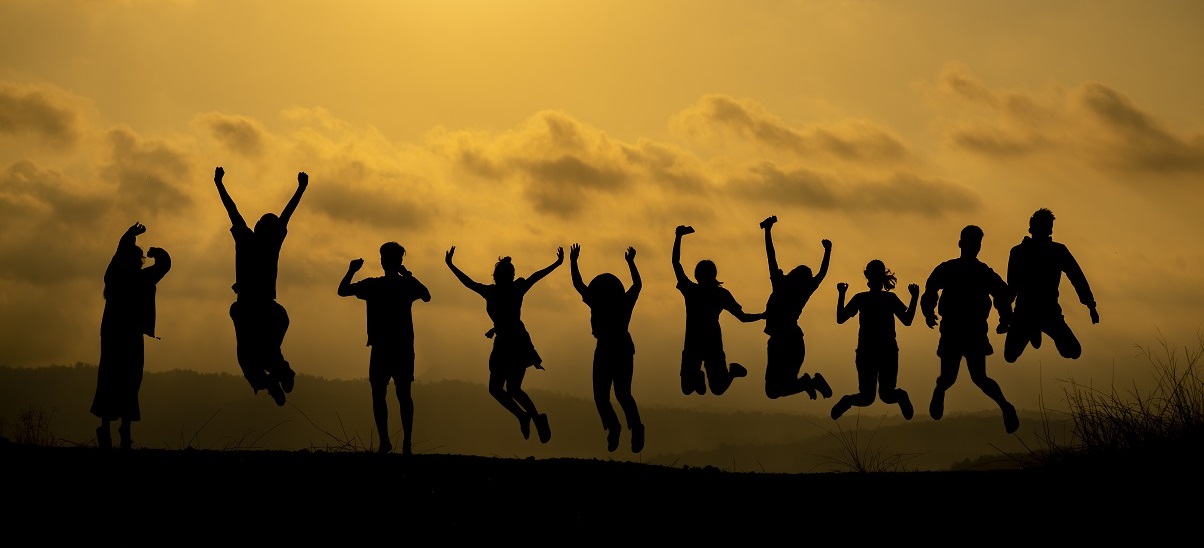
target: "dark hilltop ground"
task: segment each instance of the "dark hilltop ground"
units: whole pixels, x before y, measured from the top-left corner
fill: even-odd
[[[646,541],[740,539],[742,545],[810,543],[820,538],[843,539],[858,544],[873,540],[946,544],[1104,540],[1195,537],[1202,475],[1112,462],[1105,465],[1082,464],[1015,470],[869,473],[845,472],[786,474],[742,472],[588,459],[520,459],[438,454],[398,455],[357,452],[163,449],[104,450],[88,447],[48,447],[0,443],[0,460],[3,464],[6,532],[26,531],[46,540],[124,538],[137,544],[209,539],[236,542],[262,540],[376,542],[404,545],[423,539],[440,544],[489,537],[504,545],[642,544]]]

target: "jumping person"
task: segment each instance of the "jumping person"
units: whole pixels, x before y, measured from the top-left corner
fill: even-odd
[[[618,448],[621,427],[610,399],[611,389],[623,410],[631,436],[631,450],[636,453],[643,449],[645,429],[631,391],[633,376],[635,347],[629,329],[632,313],[642,287],[641,278],[635,263],[636,249],[629,247],[624,256],[629,268],[633,284],[625,291],[619,278],[611,273],[598,274],[587,286],[583,281],[579,268],[580,245],[575,243],[570,248],[571,277],[575,288],[591,311],[591,330],[597,342],[593,358],[592,376],[594,401],[607,434],[608,450],[612,452]]]
[[[445,254],[446,264],[462,284],[485,299],[487,312],[494,325],[485,335],[494,340],[489,359],[489,393],[506,409],[518,419],[522,435],[529,440],[531,423],[534,422],[540,441],[545,444],[551,439],[551,432],[547,415],[539,412],[531,398],[521,387],[528,367],[543,369],[542,361],[521,318],[522,299],[532,286],[563,263],[563,248],[558,248],[556,261],[526,278],[515,278],[515,270],[510,256],[502,257],[495,265],[493,275],[494,283],[487,285],[474,281],[453,264],[454,245]]]
[[[863,271],[869,290],[855,295],[846,304],[845,300],[848,283],[838,283],[837,323],[842,324],[856,315],[860,315],[856,364],[859,392],[841,397],[831,410],[832,419],[838,419],[853,406],[865,407],[875,402],[875,387],[881,401],[888,404],[898,404],[905,419],[910,420],[913,415],[913,408],[907,392],[897,386],[899,349],[896,336],[895,317],[905,326],[912,325],[920,287],[916,284],[909,284],[910,302],[906,307],[900,298],[891,291],[897,283],[896,276],[879,260],[871,260]]]
[[[253,230],[247,224],[223,184],[224,168],[216,167],[214,179],[219,195],[231,221],[231,231],[235,244],[235,283],[232,287],[237,297],[229,309],[236,333],[238,363],[245,377],[255,392],[266,390],[278,406],[284,406],[286,394],[293,390],[295,373],[283,356],[281,348],[289,323],[287,312],[276,300],[276,287],[279,257],[282,245],[287,234],[287,225],[308,185],[308,175],[303,172],[298,173],[298,185],[296,191],[279,216],[267,212],[257,221]]]
[[[1002,278],[992,269],[977,258],[983,240],[983,232],[979,226],[969,225],[962,229],[959,241],[960,257],[940,263],[927,279],[920,307],[930,329],[937,325],[939,313],[940,337],[936,354],[940,357],[940,370],[930,405],[930,416],[937,421],[943,416],[945,392],[955,383],[963,357],[972,382],[999,406],[1003,414],[1005,429],[1010,435],[1020,426],[1015,407],[1007,401],[998,383],[988,376],[986,370],[986,357],[994,353],[988,337],[988,318],[992,305],[997,310],[1001,327],[1007,326],[1012,315],[1010,290]]]
[[[805,358],[805,348],[804,335],[798,322],[803,309],[814,292],[825,278],[830,262],[832,243],[826,239],[821,241],[824,253],[818,273],[813,275],[811,269],[805,265],[796,266],[787,274],[779,267],[772,239],[771,230],[777,219],[775,215],[761,221],[760,226],[764,231],[766,253],[772,290],[765,307],[765,332],[768,336],[765,381],[765,391],[768,398],[773,399],[805,392],[812,400],[816,399],[817,390],[825,399],[831,397],[832,391],[825,378],[817,371],[814,376],[807,373],[799,374]]]
[[[1007,330],[1004,346],[1004,358],[1009,363],[1015,363],[1030,342],[1035,349],[1040,347],[1043,332],[1052,339],[1060,355],[1065,358],[1076,359],[1082,355],[1081,344],[1066,322],[1059,301],[1059,286],[1063,273],[1072,285],[1081,303],[1087,307],[1093,324],[1098,324],[1100,319],[1093,293],[1079,264],[1065,245],[1052,240],[1054,214],[1048,209],[1042,208],[1033,213],[1029,222],[1029,235],[1010,250],[1007,274],[1007,282],[1015,294],[1014,314],[1009,325],[1000,327]]]
[[[101,345],[96,387],[90,412],[102,420],[96,431],[97,446],[106,450],[112,447],[110,421],[119,420],[120,448],[132,449],[131,422],[140,420],[139,393],[144,371],[144,336],[155,337],[156,310],[155,301],[157,284],[171,268],[171,259],[166,251],[157,247],[149,247],[144,258],[142,248],[136,245],[136,238],[147,230],[143,224],[135,223],[124,232],[104,275],[104,292],[105,304],[101,324]],[[147,267],[142,267],[147,256],[155,262]]]
[[[763,313],[754,314],[746,313],[727,289],[717,279],[717,267],[711,260],[702,260],[697,263],[694,274],[697,282],[690,280],[685,273],[680,261],[682,236],[694,233],[694,228],[682,225],[676,227],[672,258],[673,266],[677,281],[676,287],[684,297],[686,312],[686,324],[680,375],[683,394],[705,394],[708,383],[713,394],[718,396],[726,392],[736,378],[747,376],[747,369],[739,363],[732,362],[729,367],[724,349],[719,316],[725,310],[742,322],[753,322],[765,318]]]
[[[380,260],[385,276],[366,278],[353,283],[352,278],[363,265],[363,258],[352,260],[338,288],[338,295],[344,297],[354,296],[366,302],[367,314],[367,345],[371,347],[369,370],[373,414],[380,441],[378,451],[385,454],[393,450],[388,429],[387,391],[390,380],[394,383],[402,424],[402,455],[412,454],[411,438],[414,414],[414,406],[411,390],[414,379],[415,359],[412,305],[415,301],[431,302],[431,292],[402,264],[406,249],[396,242],[387,242],[380,247]]]

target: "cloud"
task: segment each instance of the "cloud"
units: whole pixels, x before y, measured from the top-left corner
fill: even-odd
[[[982,205],[977,194],[968,189],[941,179],[923,177],[910,172],[896,172],[881,178],[847,180],[834,174],[806,168],[784,169],[770,162],[763,162],[751,168],[747,176],[734,178],[729,186],[731,192],[742,194],[748,198],[820,210],[869,211],[937,217],[949,212],[975,211]]]
[[[163,140],[154,139],[144,140],[129,129],[115,128],[106,133],[111,162],[100,169],[103,178],[117,185],[117,203],[125,210],[139,213],[148,212],[154,214],[179,211],[192,204],[191,198],[183,191],[191,177],[191,165],[186,153]]]
[[[208,113],[197,116],[196,122],[210,132],[211,136],[220,143],[222,147],[229,151],[249,159],[257,159],[263,156],[266,145],[267,134],[264,128],[257,120],[243,116],[214,113]]]
[[[955,148],[999,161],[1055,155],[1061,161],[1070,156],[1086,164],[1122,173],[1143,173],[1163,175],[1204,172],[1204,134],[1178,134],[1123,93],[1099,82],[1085,82],[1068,89],[1053,87],[1040,91],[992,89],[961,64],[952,64],[944,69],[933,88],[941,106],[951,112],[947,121],[948,138]]]
[[[851,162],[897,162],[908,156],[908,150],[901,140],[887,131],[868,121],[847,121],[837,125],[802,128],[791,127],[759,104],[749,99],[738,99],[723,95],[706,95],[690,107],[682,111],[673,121],[674,127],[689,138],[701,141],[727,142],[740,139],[755,147],[765,147],[809,157],[819,157]]]
[[[52,87],[24,85],[0,82],[0,134],[23,135],[34,135],[46,144],[62,147],[72,147],[80,138],[82,133],[80,115],[72,99],[67,94]]]

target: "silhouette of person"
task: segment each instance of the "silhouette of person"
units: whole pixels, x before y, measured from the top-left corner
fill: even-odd
[[[414,379],[415,358],[412,307],[413,301],[431,302],[431,293],[402,263],[406,251],[399,243],[390,241],[380,246],[380,260],[385,276],[366,278],[353,283],[351,278],[363,267],[363,258],[352,260],[338,288],[338,295],[342,297],[354,296],[366,302],[367,322],[367,344],[371,349],[369,365],[369,381],[371,389],[373,415],[380,440],[378,452],[387,453],[393,450],[388,429],[387,391],[390,380],[394,383],[402,424],[402,455],[412,454],[411,438],[414,413],[414,406],[411,390]]]
[[[1015,432],[1020,424],[1015,409],[1006,399],[998,383],[988,376],[986,370],[986,357],[994,352],[988,338],[988,318],[992,305],[997,310],[1000,326],[1006,326],[1012,316],[1010,288],[996,272],[978,259],[984,234],[979,226],[969,225],[962,229],[958,245],[961,251],[959,257],[940,263],[928,277],[921,300],[921,309],[929,329],[937,326],[939,314],[940,336],[937,351],[940,361],[940,373],[937,379],[929,409],[932,419],[939,420],[943,415],[945,393],[956,381],[963,357],[972,382],[977,386],[1000,407],[1008,434]]]
[[[235,329],[238,361],[245,377],[256,394],[261,390],[266,390],[279,407],[284,405],[286,394],[293,390],[295,373],[283,356],[281,348],[289,323],[287,312],[276,300],[276,284],[280,251],[287,233],[287,225],[308,185],[308,175],[302,171],[298,175],[298,187],[280,215],[266,213],[257,221],[253,230],[247,225],[223,183],[224,169],[217,166],[214,179],[220,198],[231,220],[231,231],[235,244],[235,282],[232,287],[237,296],[229,311]]]
[[[96,388],[90,412],[101,419],[100,426],[96,429],[97,443],[100,448],[107,449],[112,448],[111,421],[120,419],[119,433],[121,449],[132,449],[131,422],[140,420],[139,393],[144,371],[144,336],[155,337],[156,309],[155,301],[157,285],[171,268],[171,259],[166,251],[157,247],[147,249],[146,256],[154,260],[153,264],[144,268],[143,249],[136,244],[136,238],[147,230],[143,224],[135,223],[124,232],[104,275],[104,293],[105,303],[100,330],[101,346]]]
[[[551,431],[547,415],[538,411],[534,402],[521,386],[528,366],[543,370],[542,361],[521,318],[521,307],[524,296],[534,285],[563,263],[564,256],[563,247],[557,248],[557,258],[551,265],[535,272],[527,278],[515,278],[515,270],[510,256],[501,257],[495,265],[493,273],[494,283],[487,285],[474,281],[453,264],[454,245],[445,254],[446,264],[463,285],[485,299],[487,313],[494,325],[485,335],[494,340],[489,359],[488,391],[501,405],[518,419],[522,435],[529,440],[531,425],[534,421],[540,441],[545,444],[551,439]]]
[[[708,383],[713,394],[718,396],[726,392],[736,378],[747,376],[747,369],[739,363],[732,362],[729,367],[724,349],[719,316],[725,310],[742,322],[748,323],[764,319],[763,313],[752,314],[744,312],[741,306],[717,278],[717,267],[711,260],[702,260],[697,263],[694,274],[697,282],[690,280],[685,273],[680,261],[682,236],[696,232],[691,226],[679,225],[675,230],[675,237],[672,255],[672,262],[677,281],[676,287],[684,297],[686,312],[686,324],[681,363],[681,388],[684,395],[706,393]]]
[[[859,329],[855,363],[858,376],[859,393],[842,396],[831,410],[832,419],[838,419],[853,406],[865,407],[875,402],[875,387],[881,401],[888,404],[898,404],[905,419],[910,420],[913,415],[913,408],[907,392],[897,386],[899,349],[896,338],[895,317],[905,326],[910,326],[914,318],[919,291],[918,284],[909,284],[910,302],[906,307],[900,298],[891,291],[897,283],[896,276],[879,260],[871,260],[864,269],[868,290],[854,295],[846,304],[845,299],[848,283],[838,283],[837,323],[842,324],[859,314]]]
[[[767,345],[767,361],[765,377],[765,391],[768,398],[773,399],[805,392],[814,400],[817,391],[825,398],[831,397],[832,391],[825,378],[817,371],[814,376],[807,373],[799,374],[805,358],[805,348],[804,335],[798,323],[802,310],[825,277],[829,266],[832,242],[824,238],[821,242],[825,252],[818,273],[814,275],[807,265],[799,265],[786,275],[778,264],[771,234],[772,226],[778,221],[775,215],[761,221],[760,226],[764,231],[766,252],[772,290],[765,307],[765,333],[770,336]]]
[[[1082,352],[1081,344],[1066,322],[1059,301],[1059,287],[1062,274],[1069,280],[1081,303],[1087,307],[1093,324],[1099,324],[1097,304],[1082,269],[1066,246],[1052,239],[1054,216],[1050,209],[1042,208],[1033,213],[1029,222],[1029,235],[1010,250],[1007,274],[1007,281],[1015,296],[1014,314],[1009,325],[1000,326],[999,333],[1005,332],[1004,357],[1008,363],[1014,363],[1030,342],[1035,349],[1040,347],[1043,333],[1048,335],[1054,342],[1058,352],[1063,358],[1078,359]]]
[[[570,248],[571,277],[575,288],[591,311],[591,330],[597,341],[594,353],[592,375],[594,401],[607,434],[608,451],[615,452],[619,443],[621,427],[610,399],[611,388],[624,413],[628,428],[631,432],[631,448],[634,453],[640,452],[644,445],[645,428],[641,420],[631,389],[633,377],[635,347],[629,329],[632,313],[642,287],[642,282],[635,263],[636,249],[629,247],[624,256],[630,270],[632,285],[626,291],[617,276],[611,273],[600,274],[593,278],[588,286],[584,283],[579,268],[580,245],[575,243]]]

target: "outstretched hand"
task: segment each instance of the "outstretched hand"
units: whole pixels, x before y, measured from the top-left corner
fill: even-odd
[[[221,183],[225,173],[222,167],[218,166],[215,170],[214,181],[217,183]]]
[[[1093,324],[1097,324],[1101,321],[1097,310],[1094,306],[1090,310],[1090,316]]]
[[[453,257],[455,250],[455,246],[451,246],[445,255],[445,260],[448,265],[452,264]]]
[[[563,262],[564,258],[564,250],[562,246],[557,248],[557,258],[556,262],[559,263]]]
[[[838,283],[837,284],[837,288],[839,293],[845,293],[849,287],[848,283],[842,282]]]
[[[914,283],[912,283],[907,286],[909,294],[914,298],[919,296],[919,285]]]
[[[624,255],[624,257],[628,263],[633,263],[636,256],[636,249],[633,247],[628,247]]]
[[[767,218],[760,222],[760,228],[764,229],[768,229],[772,227],[777,221],[776,215]]]
[[[580,243],[575,243],[570,246],[570,259],[574,261],[578,259],[580,255]]]
[[[298,172],[298,187],[303,189],[307,188],[308,184],[308,177],[307,173],[303,172]]]
[[[828,239],[822,239],[821,243],[823,247],[826,251],[830,251],[832,248],[832,242]]]
[[[362,267],[364,263],[364,258],[358,258],[353,260],[349,264],[348,271],[353,273],[359,271]]]
[[[146,232],[146,227],[137,221],[127,229],[127,234],[131,235],[136,236],[140,235]]]
[[[680,225],[676,227],[675,233],[677,236],[681,236],[694,233],[695,231],[692,226]]]

